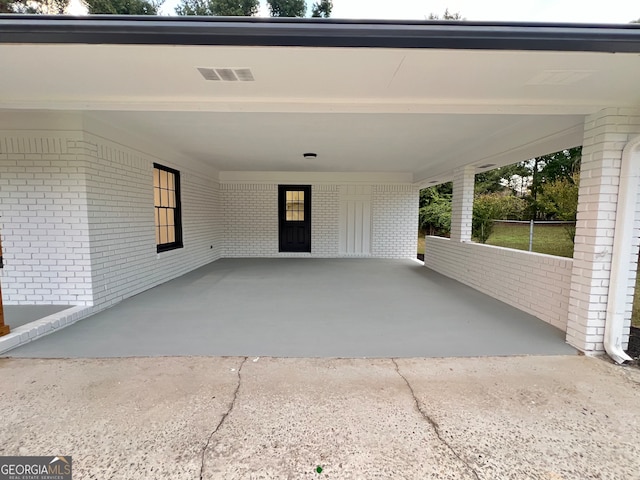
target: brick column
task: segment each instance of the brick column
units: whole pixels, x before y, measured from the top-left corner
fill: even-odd
[[[459,242],[471,241],[475,177],[475,167],[471,166],[466,166],[454,170],[453,177],[452,215],[451,224],[451,240]]]
[[[615,108],[608,108],[586,118],[583,145],[577,221],[567,332],[567,342],[587,353],[603,352],[604,332],[609,286],[622,151],[629,140],[640,133],[640,110]],[[638,246],[636,241],[632,250],[632,257],[628,259],[629,273],[628,291],[633,293],[635,285],[635,273],[637,266]],[[624,325],[630,325],[630,320],[633,296],[629,294]],[[622,346],[628,345],[628,332]]]

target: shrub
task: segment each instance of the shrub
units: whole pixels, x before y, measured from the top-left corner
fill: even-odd
[[[501,193],[489,193],[475,196],[473,211],[472,232],[473,237],[482,243],[486,243],[492,232],[493,228],[493,221],[498,219],[503,220],[507,219],[516,220],[522,219],[528,203],[522,198],[511,195],[505,195]]]
[[[575,174],[569,178],[559,178],[551,182],[544,184],[542,190],[537,199],[540,208],[546,215],[559,220],[576,222],[577,212],[579,184],[579,175]],[[565,231],[568,238],[573,242],[575,238],[575,225],[566,225]]]
[[[430,235],[447,236],[450,234],[451,222],[451,200],[450,195],[440,195],[436,193],[431,195],[428,203],[419,209],[419,223],[421,231],[428,233]]]

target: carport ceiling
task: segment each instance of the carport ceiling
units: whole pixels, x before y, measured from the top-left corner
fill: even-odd
[[[0,79],[0,108],[83,111],[91,118],[135,133],[176,152],[208,162],[222,171],[341,171],[409,172],[420,182],[446,178],[457,165],[490,163],[507,164],[581,143],[583,115],[611,106],[640,106],[640,55],[632,53],[411,49],[131,45],[30,45],[2,44],[0,50],[5,74]],[[250,68],[254,81],[205,81],[198,68]],[[318,158],[310,162],[301,159],[304,151],[318,152]]]

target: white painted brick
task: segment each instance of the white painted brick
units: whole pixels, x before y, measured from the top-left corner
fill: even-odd
[[[569,307],[567,341],[587,353],[602,351],[605,320],[611,264],[614,229],[622,151],[628,141],[640,132],[640,119],[636,116],[628,117],[629,109],[609,108],[587,117],[585,124],[577,225]],[[638,244],[634,243],[632,257],[628,260],[632,270],[627,287],[632,292],[635,286],[635,270],[637,266]],[[625,320],[630,319],[633,299],[629,296],[625,313]],[[636,227],[635,239],[640,236],[640,230]],[[640,202],[636,210],[640,212]]]
[[[48,241],[57,236],[64,240],[73,239],[78,246],[88,242],[87,227],[86,198],[82,197],[82,207],[75,211],[75,222],[68,222],[62,214],[64,208],[60,198],[51,195],[61,182],[53,177],[57,174],[69,179],[77,187],[85,181],[83,175],[78,173],[75,163],[84,163],[73,155],[63,159],[58,151],[44,158],[40,155],[36,155],[32,149],[43,149],[42,145],[49,145],[48,139],[34,137],[26,140],[6,137],[0,142],[0,147],[12,144],[10,149],[0,150],[0,177],[10,182],[11,188],[0,188],[0,219],[4,244],[5,267],[2,271],[3,284],[10,286],[3,295],[5,303],[37,303],[45,301],[49,303],[67,303],[61,297],[59,285],[53,277],[40,277],[39,273],[26,279],[22,274],[26,269],[45,273],[53,266],[60,265],[63,245],[52,246]],[[89,261],[88,251],[77,251],[76,259]],[[81,289],[83,295],[91,295],[91,284],[88,280]],[[72,140],[62,137],[57,140],[58,144],[66,144]],[[74,303],[84,303],[79,298],[74,298]],[[9,288],[13,284],[18,284],[21,288]]]
[[[311,254],[287,254],[278,252],[278,184],[240,184],[222,184],[225,238],[223,257],[271,257],[294,256],[339,257],[339,223],[340,197],[338,185],[312,184],[312,227]],[[417,250],[418,193],[412,185],[372,185],[372,235],[371,256],[382,258],[415,258]]]
[[[569,305],[570,279],[573,261],[570,259],[467,242],[458,242],[446,238],[434,237],[426,237],[425,254],[425,266],[533,315],[566,332]]]

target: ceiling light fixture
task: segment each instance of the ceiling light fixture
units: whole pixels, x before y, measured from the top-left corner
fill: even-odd
[[[317,158],[317,154],[316,153],[308,152],[309,153],[304,153],[303,156],[306,159],[313,159]]]

